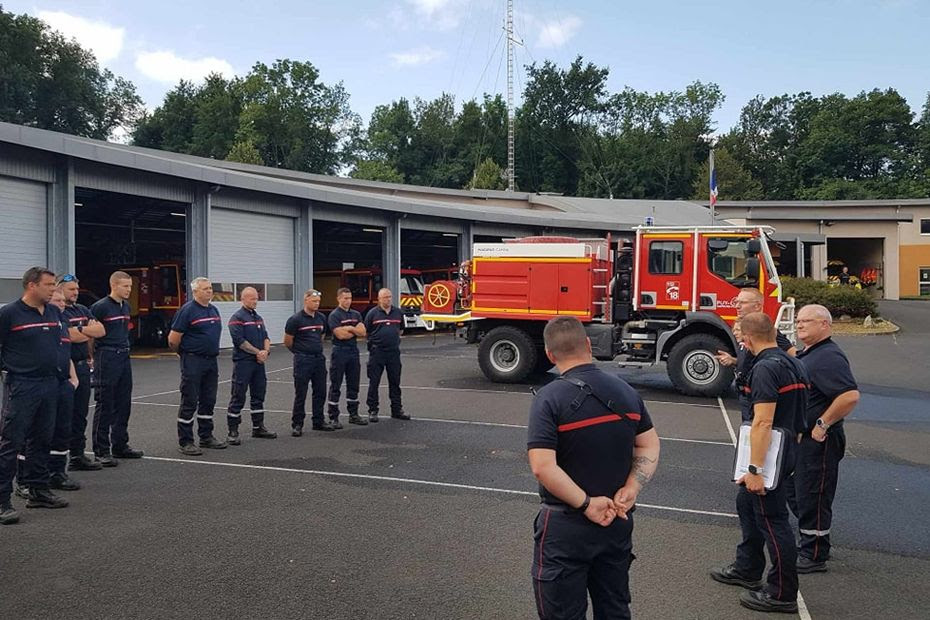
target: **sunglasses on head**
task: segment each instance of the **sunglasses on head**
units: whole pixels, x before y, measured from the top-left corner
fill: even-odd
[[[77,279],[75,275],[71,274],[66,274],[62,276],[61,276],[59,280],[59,284],[61,283],[65,283],[77,281]]]

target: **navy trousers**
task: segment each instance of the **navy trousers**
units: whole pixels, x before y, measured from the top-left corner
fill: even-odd
[[[616,519],[606,528],[593,523],[581,513],[572,509],[543,505],[534,522],[534,546],[532,574],[537,611],[540,619],[583,620],[586,616],[588,594],[591,598],[594,618],[598,620],[630,619],[629,567],[634,557],[632,550],[633,514],[629,514],[629,520]]]
[[[131,412],[131,405],[133,382],[131,364],[129,356],[129,349],[108,349],[98,349],[95,353],[94,372],[96,376],[97,385],[95,389],[95,408],[93,424],[93,448],[96,456],[100,457],[125,449],[129,442],[128,425]]]
[[[367,400],[367,405],[370,412],[377,412],[379,408],[379,386],[382,375],[386,370],[388,379],[389,395],[392,414],[402,412],[401,388],[400,383],[402,366],[399,349],[387,350],[374,346],[369,348],[369,359],[367,365],[367,374],[369,381]]]
[[[231,396],[227,410],[227,422],[230,431],[237,431],[241,420],[241,412],[244,407],[247,393],[249,397],[252,423],[254,429],[263,425],[264,415],[264,403],[267,387],[267,379],[264,365],[254,360],[249,360],[234,361],[231,389]]]
[[[322,424],[324,420],[324,408],[326,397],[326,367],[325,358],[322,353],[316,354],[296,353],[294,356],[293,375],[295,394],[292,411],[292,426],[302,427],[306,418],[305,405],[308,392],[308,387],[312,387],[312,424]]]
[[[22,453],[26,461],[19,483],[30,488],[49,489],[48,457],[55,421],[59,381],[57,377],[31,378],[8,376],[4,386],[2,415],[0,419],[0,504],[10,501],[13,480],[17,473],[18,456]]]
[[[180,445],[192,444],[194,440],[193,430],[196,419],[199,438],[203,440],[210,438],[213,434],[214,424],[213,416],[217,397],[218,375],[217,357],[182,353],[180,357],[180,369],[181,379],[180,384],[181,402],[178,415],[178,437]]]
[[[86,361],[82,360],[74,362],[79,384],[73,395],[73,404],[71,422],[71,436],[69,444],[71,458],[83,456],[86,445],[86,431],[91,391],[91,383],[92,373]]]
[[[831,546],[830,533],[832,522],[832,506],[837,488],[839,464],[845,453],[846,438],[842,427],[829,430],[825,442],[817,442],[808,434],[803,436],[799,447],[794,474],[788,482],[788,500],[790,508],[798,519],[800,534],[799,554],[817,562],[829,560]]]
[[[349,416],[358,415],[359,406],[360,360],[357,346],[345,347],[333,345],[330,361],[330,387],[328,396],[329,414],[330,418],[334,420],[338,419],[339,413],[339,402],[341,394],[341,386],[344,377],[346,388],[346,403]]]

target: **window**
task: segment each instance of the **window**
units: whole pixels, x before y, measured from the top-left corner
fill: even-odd
[[[367,274],[347,274],[345,277],[345,286],[350,289],[354,298],[369,299],[369,286],[370,276]]]
[[[235,283],[230,283],[214,282],[212,283],[214,294],[213,300],[217,302],[233,302],[237,300]]]
[[[920,219],[920,235],[930,235],[930,219]]]
[[[403,294],[411,294],[418,295],[423,294],[423,288],[418,277],[411,275],[402,275],[400,283],[400,292]]]
[[[267,283],[267,301],[290,301],[294,299],[293,290],[293,284],[279,284]]]
[[[930,267],[919,267],[919,294],[922,296],[930,296]]]
[[[679,241],[651,241],[649,248],[649,272],[652,274],[678,274],[682,273],[683,267],[683,242]]]
[[[708,267],[712,273],[737,286],[746,286],[749,282],[746,275],[747,254],[746,250],[747,238],[708,238],[707,243]]]

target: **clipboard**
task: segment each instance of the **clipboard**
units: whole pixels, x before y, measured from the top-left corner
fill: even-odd
[[[772,428],[770,443],[763,466],[764,471],[763,475],[764,487],[767,491],[774,490],[782,476],[786,449],[786,431],[781,428]],[[743,423],[740,428],[734,459],[734,468],[733,481],[737,480],[747,473],[751,454],[750,437],[751,423]]]

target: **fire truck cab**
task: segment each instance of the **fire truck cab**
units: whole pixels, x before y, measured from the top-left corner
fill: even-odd
[[[715,227],[637,227],[634,238],[622,240],[614,251],[610,238],[593,240],[562,237],[532,237],[495,244],[475,244],[472,261],[462,266],[463,282],[439,281],[426,287],[423,319],[438,322],[454,322],[463,326],[468,342],[479,343],[478,360],[483,373],[494,382],[519,382],[535,370],[547,370],[552,366],[544,354],[542,332],[547,320],[560,315],[576,316],[585,324],[596,360],[617,360],[621,366],[651,366],[665,361],[670,379],[680,392],[696,395],[720,395],[733,382],[732,370],[719,364],[715,356],[719,350],[735,354],[737,346],[729,327],[736,318],[735,299],[741,288],[755,287],[765,296],[764,310],[793,337],[793,304],[782,304],[780,282],[766,241],[767,227]]]
[[[383,286],[382,270],[378,267],[356,268],[345,270],[323,270],[314,272],[314,287],[322,292],[321,310],[329,312],[336,308],[336,292],[341,286],[350,289],[353,295],[352,308],[360,312],[364,317],[371,308],[377,305],[378,292]],[[400,291],[395,291],[395,304],[404,314],[404,328],[425,327],[426,323],[420,317],[423,298],[423,286],[420,271],[411,269],[401,269]]]

